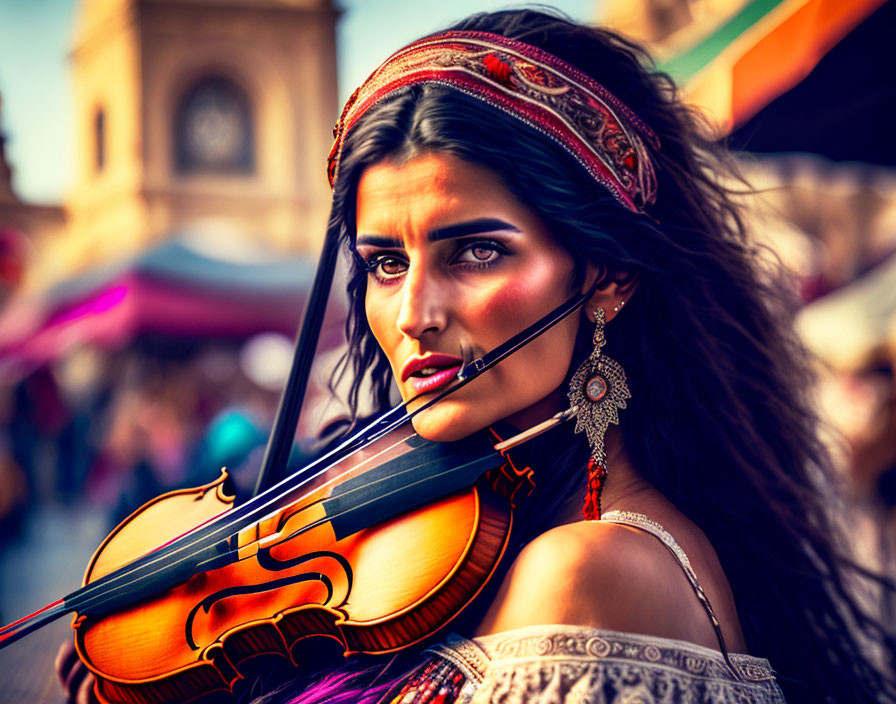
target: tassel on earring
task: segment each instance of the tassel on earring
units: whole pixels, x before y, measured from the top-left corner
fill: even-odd
[[[583,511],[585,520],[600,520],[600,497],[607,472],[604,439],[609,423],[619,424],[618,409],[625,408],[627,399],[631,398],[623,368],[615,360],[600,353],[605,344],[604,328],[605,324],[605,311],[599,307],[595,312],[594,348],[589,356],[576,371],[570,383],[568,398],[575,410],[576,420],[575,433],[585,432],[592,453],[588,465],[588,484]]]

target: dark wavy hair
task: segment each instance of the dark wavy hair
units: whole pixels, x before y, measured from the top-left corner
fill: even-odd
[[[870,662],[868,650],[890,652],[893,638],[856,596],[852,578],[877,579],[852,562],[828,511],[836,480],[813,413],[808,359],[792,331],[791,314],[781,281],[765,272],[731,195],[717,177],[730,166],[727,155],[708,138],[698,116],[679,101],[671,78],[654,70],[644,50],[610,31],[579,25],[565,18],[539,11],[521,10],[473,15],[450,29],[488,31],[539,46],[592,76],[639,115],[657,134],[662,147],[650,150],[658,176],[658,199],[645,216],[627,211],[561,148],[530,127],[463,94],[441,86],[417,86],[395,94],[370,110],[347,136],[335,190],[329,232],[352,246],[358,180],[366,167],[384,160],[401,160],[429,151],[445,152],[494,172],[517,198],[531,208],[576,261],[597,263],[608,277],[637,274],[641,281],[624,311],[608,327],[607,352],[624,366],[633,396],[621,422],[622,439],[636,469],[709,537],[731,585],[750,652],[770,659],[789,702],[896,702],[896,688],[890,675]],[[345,367],[353,376],[349,405],[357,409],[371,382],[375,407],[387,407],[391,378],[388,362],[368,329],[364,308],[366,271],[356,264],[350,280],[349,350]],[[583,467],[569,461],[568,473],[583,474]]]

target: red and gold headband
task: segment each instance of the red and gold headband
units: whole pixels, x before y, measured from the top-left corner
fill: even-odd
[[[476,98],[522,121],[556,141],[620,202],[634,212],[641,212],[644,206],[655,201],[657,180],[643,140],[658,148],[657,137],[637,116],[602,86],[581,71],[539,48],[491,33],[454,31],[431,36],[413,43],[389,57],[349,99],[334,130],[335,141],[328,160],[328,173],[331,186],[335,182],[344,139],[365,112],[395,91],[412,85],[427,84],[444,85]]]

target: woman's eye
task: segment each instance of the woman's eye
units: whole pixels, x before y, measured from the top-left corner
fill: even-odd
[[[501,257],[502,249],[497,243],[487,242],[476,242],[463,249],[458,255],[456,261],[464,263],[483,264],[491,263]]]
[[[406,271],[406,263],[397,257],[384,255],[379,256],[375,256],[367,260],[366,264],[367,270],[380,279],[390,279],[399,277]]]

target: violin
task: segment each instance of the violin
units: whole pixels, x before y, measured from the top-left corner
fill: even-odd
[[[76,612],[73,624],[78,656],[96,676],[96,696],[109,704],[155,704],[168,701],[190,701],[234,689],[253,657],[270,654],[285,656],[298,665],[297,643],[316,636],[337,641],[346,653],[389,653],[429,638],[462,611],[480,593],[497,568],[510,539],[516,495],[534,488],[531,468],[516,469],[505,450],[573,417],[573,408],[496,445],[484,435],[449,443],[428,442],[412,432],[405,421],[452,393],[579,308],[592,292],[573,298],[487,354],[464,365],[456,383],[409,413],[403,411],[413,399],[395,408],[304,469],[264,489],[265,474],[288,456],[326,298],[316,294],[328,289],[335,244],[326,244],[308,304],[293,364],[263,464],[257,496],[237,507],[227,491],[227,472],[203,487],[170,492],[147,503],[118,525],[99,547],[87,567],[83,588],[0,630],[0,649],[65,613]]]
[[[73,623],[78,656],[96,676],[99,701],[127,704],[190,700],[220,691],[229,692],[243,676],[247,661],[261,654],[278,654],[296,661],[294,646],[307,637],[325,637],[338,641],[345,653],[387,653],[416,643],[440,629],[474,599],[498,565],[511,533],[513,495],[531,483],[531,469],[518,470],[488,443],[432,443],[400,430],[329,469],[336,477],[235,534],[211,567],[124,610],[101,615],[79,613]],[[214,482],[199,488],[172,492],[149,502],[121,523],[100,546],[87,568],[84,584],[89,585],[197,524],[226,518],[234,500],[224,492],[226,472]]]

